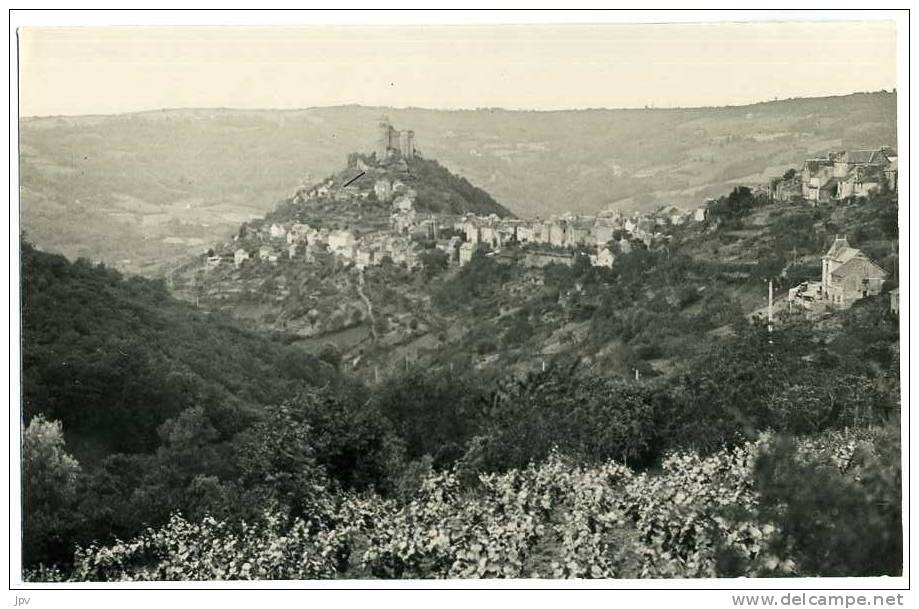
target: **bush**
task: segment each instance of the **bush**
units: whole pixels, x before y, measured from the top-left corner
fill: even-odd
[[[391,422],[398,436],[404,441],[408,459],[417,460],[429,455],[435,467],[448,466],[462,454],[465,444],[472,436],[479,422],[479,403],[485,393],[480,380],[474,376],[437,370],[428,371],[415,369],[405,375],[389,380],[375,391],[372,400],[375,408]]]
[[[39,563],[52,564],[67,556],[68,551],[67,542],[78,522],[74,518],[77,484],[81,471],[79,463],[66,452],[61,422],[49,421],[40,414],[33,417],[23,435],[22,487],[23,491],[23,565],[31,566]]]
[[[650,393],[641,387],[615,380],[575,374],[569,369],[553,367],[544,372],[533,374],[522,380],[508,381],[493,393],[489,400],[478,438],[467,450],[464,461],[486,471],[503,471],[546,458],[554,447],[583,462],[594,463],[613,458],[623,463],[646,463],[654,456],[656,448],[656,433]]]
[[[755,472],[756,487],[760,496],[760,519],[780,527],[781,534],[774,540],[771,550],[779,557],[795,560],[799,575],[840,577],[897,576],[902,575],[902,513],[899,429],[893,426],[884,429],[874,438],[848,441],[842,447],[848,456],[841,463],[832,446],[797,446],[788,439],[777,441],[757,461]]]

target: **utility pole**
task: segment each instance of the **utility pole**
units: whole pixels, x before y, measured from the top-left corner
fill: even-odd
[[[768,288],[769,292],[768,297],[768,331],[771,333],[773,329],[773,281],[770,279],[768,283]]]

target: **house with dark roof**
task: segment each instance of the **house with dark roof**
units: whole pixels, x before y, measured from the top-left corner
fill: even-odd
[[[845,178],[839,179],[837,186],[836,199],[845,199],[851,197],[867,197],[871,192],[879,190],[884,182],[888,180],[884,172],[884,168],[876,165],[860,165],[852,168],[848,173]]]
[[[852,168],[862,165],[872,165],[884,167],[890,164],[892,158],[896,158],[896,154],[890,147],[881,147],[876,149],[843,151],[830,156],[833,158],[836,173],[836,177],[844,177]]]
[[[832,199],[843,199],[851,197],[864,197],[885,183],[895,191],[897,180],[897,153],[889,146],[875,149],[832,152],[821,158],[808,159],[804,164],[801,174],[801,188],[805,199],[817,203],[828,202]]]
[[[828,252],[823,257],[823,268],[821,288],[824,298],[833,306],[839,308],[848,308],[858,299],[879,294],[888,273],[856,248],[852,248],[845,237],[836,239]]]
[[[805,161],[801,174],[802,193],[805,199],[814,203],[827,202],[835,195],[836,183],[834,172],[835,167],[834,160],[830,158],[818,158]]]
[[[834,161],[834,176],[839,179],[836,198],[843,199],[850,197],[863,197],[875,190],[880,189],[882,184],[886,183],[892,190],[896,188],[897,157],[896,152],[887,146],[876,149],[844,151],[833,155]]]

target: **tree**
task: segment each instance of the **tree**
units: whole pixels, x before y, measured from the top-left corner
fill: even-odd
[[[416,369],[403,376],[388,381],[374,393],[373,402],[380,412],[391,421],[396,431],[405,443],[407,456],[411,459],[417,459],[427,455],[431,456],[435,467],[447,466],[462,454],[465,445],[476,429],[479,401],[485,394],[480,378],[474,375]]]
[[[77,523],[73,517],[78,477],[82,471],[80,465],[65,449],[65,444],[61,422],[48,420],[41,414],[37,414],[30,422],[24,433],[22,447],[23,457],[23,565],[32,565],[59,561],[72,550],[67,543],[70,533]]]
[[[342,355],[340,349],[334,344],[330,342],[325,342],[321,348],[318,355],[318,359],[329,364],[338,370],[342,361]]]
[[[265,408],[263,419],[237,438],[236,459],[241,475],[242,486],[248,490],[248,502],[261,509],[274,508],[295,516],[310,514],[319,505],[323,505],[328,496],[331,483],[323,467],[318,464],[311,439],[312,431],[309,424],[302,415],[288,405]]]
[[[433,248],[423,252],[420,256],[426,279],[430,279],[447,269],[449,261],[447,254],[439,249]]]
[[[315,459],[333,479],[346,488],[361,490],[375,489],[384,491],[389,489],[392,474],[401,468],[403,448],[391,425],[373,401],[368,401],[364,392],[358,389],[351,391],[340,389],[334,393],[324,389],[308,389],[286,401],[283,405],[295,419],[304,421],[309,427],[309,441]]]
[[[500,471],[525,467],[528,463],[545,459],[555,446],[565,454],[582,461],[596,463],[611,459],[627,464],[646,464],[654,455],[657,434],[651,394],[643,388],[614,379],[574,373],[573,368],[554,366],[546,371],[532,374],[523,380],[512,379],[496,389],[484,404],[483,420],[476,438],[463,457],[462,468],[468,471]]]

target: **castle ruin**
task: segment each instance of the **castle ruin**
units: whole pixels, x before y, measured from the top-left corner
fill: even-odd
[[[377,159],[382,162],[400,155],[402,159],[410,159],[414,158],[415,151],[414,142],[414,131],[410,130],[404,130],[400,131],[393,128],[387,117],[382,117],[378,125],[378,137],[376,151]]]

